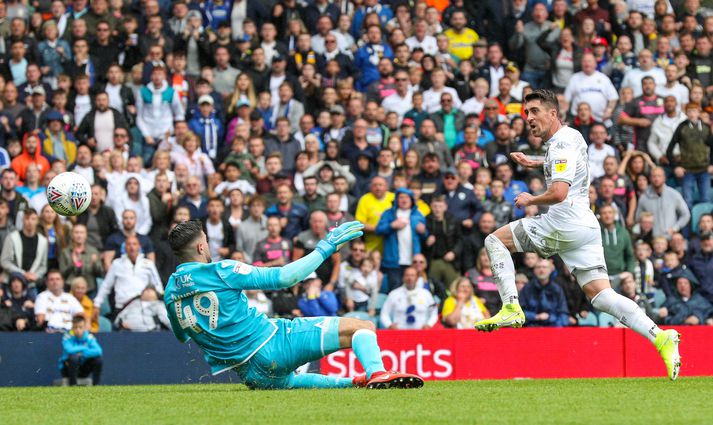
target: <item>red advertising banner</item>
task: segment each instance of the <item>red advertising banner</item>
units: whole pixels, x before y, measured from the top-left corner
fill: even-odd
[[[504,379],[527,378],[585,378],[639,376],[665,376],[665,368],[653,345],[645,339],[631,331],[617,328],[528,328],[524,329],[505,329],[489,334],[466,330],[394,331],[386,330],[377,332],[385,367],[418,374],[426,379]],[[683,327],[678,330],[682,333],[681,353],[683,360],[682,376],[713,375],[713,363],[707,357],[713,350],[713,327]],[[322,373],[345,377],[364,372],[351,350],[344,350],[323,358],[320,365]]]

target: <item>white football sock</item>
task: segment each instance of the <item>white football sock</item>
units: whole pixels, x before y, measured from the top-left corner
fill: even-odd
[[[593,297],[591,301],[592,305],[597,309],[610,314],[616,318],[623,324],[648,339],[653,343],[657,335],[661,330],[645,313],[634,301],[617,293],[612,288],[608,288],[603,290]]]
[[[513,261],[510,252],[500,239],[493,234],[491,234],[485,238],[485,245],[491,264],[491,270],[500,294],[503,304],[519,304],[517,289],[515,283],[515,270]]]

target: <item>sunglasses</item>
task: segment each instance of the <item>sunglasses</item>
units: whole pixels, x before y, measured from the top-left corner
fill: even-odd
[[[395,81],[408,81],[408,78],[396,78]]]
[[[452,103],[452,99],[445,98],[440,101],[443,103]]]
[[[496,110],[499,108],[495,107],[485,107],[485,110]]]

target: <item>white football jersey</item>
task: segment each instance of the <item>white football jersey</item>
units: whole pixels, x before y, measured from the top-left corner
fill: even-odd
[[[546,143],[546,153],[544,163],[545,184],[549,187],[553,182],[562,181],[570,185],[568,194],[565,200],[550,207],[546,215],[550,221],[562,225],[568,229],[572,227],[583,226],[593,228],[599,228],[599,223],[590,208],[589,199],[589,190],[590,174],[586,142],[580,132],[570,127],[564,126],[553,135]]]

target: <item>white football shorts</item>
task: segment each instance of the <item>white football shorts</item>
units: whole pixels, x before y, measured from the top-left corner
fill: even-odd
[[[594,228],[571,223],[554,223],[546,213],[538,216],[525,218],[510,223],[513,240],[518,252],[535,252],[545,259],[558,254],[582,287],[595,279],[608,279],[608,275],[604,255],[601,237],[600,228]]]

